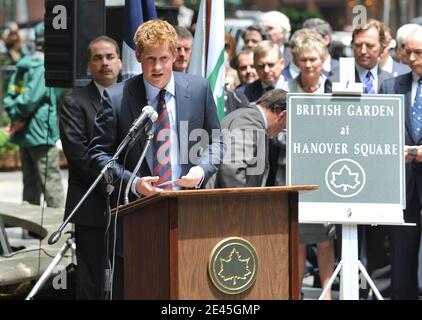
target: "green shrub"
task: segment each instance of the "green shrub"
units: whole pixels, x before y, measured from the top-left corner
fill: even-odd
[[[2,155],[11,151],[15,151],[18,150],[18,146],[10,142],[8,135],[4,132],[4,128],[2,127],[0,127],[0,155]]]
[[[2,126],[6,127],[10,122],[10,119],[5,111],[4,113],[3,111],[2,116],[2,123],[0,123],[0,129],[1,127]],[[0,111],[1,113],[1,109]]]

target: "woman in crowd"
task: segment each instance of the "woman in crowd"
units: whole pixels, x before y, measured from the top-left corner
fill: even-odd
[[[285,85],[285,90],[294,93],[327,93],[331,92],[332,86],[331,82],[323,75],[322,70],[325,57],[325,49],[323,40],[319,33],[311,29],[300,29],[292,36],[291,43],[293,59],[295,64],[299,67],[300,71],[299,75],[295,78],[288,81]],[[335,258],[333,238],[335,237],[334,226],[332,225],[327,226],[322,224],[310,224],[300,223],[300,238],[299,261],[300,280],[302,281],[305,271],[307,245],[316,244],[317,248],[317,258],[322,288],[328,283],[334,269]],[[331,289],[325,295],[324,299],[331,299]],[[279,159],[279,167],[285,163],[285,156],[284,159]],[[281,166],[281,172],[284,172]]]

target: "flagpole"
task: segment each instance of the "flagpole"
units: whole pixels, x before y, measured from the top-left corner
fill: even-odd
[[[205,52],[205,70],[207,70],[208,66],[208,60],[209,44],[210,30],[211,20],[211,16],[212,0],[206,0],[206,11],[205,9],[206,15],[206,31]]]

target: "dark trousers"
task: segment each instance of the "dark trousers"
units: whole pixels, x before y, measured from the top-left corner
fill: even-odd
[[[392,299],[418,299],[418,257],[420,241],[421,229],[420,219],[421,205],[418,196],[417,190],[415,190],[411,199],[404,211],[404,218],[406,222],[416,223],[416,227],[410,226],[392,226],[390,236],[390,250],[392,278]]]
[[[102,227],[95,227],[76,224],[75,227],[76,254],[77,260],[77,266],[76,299],[81,300],[102,300],[105,298],[104,285],[105,281],[104,274],[106,264],[105,263],[105,237],[104,239],[105,229]]]
[[[40,205],[40,197],[42,193],[44,182],[45,184],[45,198],[48,207],[63,207],[64,203],[64,192],[59,165],[59,152],[56,146],[46,145],[38,145],[40,146],[26,147],[20,147],[20,156],[22,165],[23,181],[23,201],[27,201],[31,204]]]

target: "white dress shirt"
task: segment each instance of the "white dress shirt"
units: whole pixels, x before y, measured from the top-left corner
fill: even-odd
[[[370,70],[364,68],[357,64],[356,65],[356,69],[359,75],[359,76],[361,83],[364,83],[367,72],[370,71],[373,77],[373,81],[372,82],[375,93],[378,93],[378,65],[375,65],[373,68],[369,69]]]

